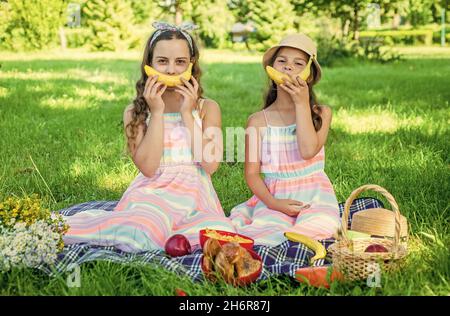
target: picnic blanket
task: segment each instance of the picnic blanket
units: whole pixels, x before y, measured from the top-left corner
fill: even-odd
[[[95,260],[108,260],[120,263],[156,264],[179,275],[187,276],[194,281],[203,281],[204,277],[201,268],[202,249],[198,249],[186,256],[172,258],[163,251],[159,250],[131,253],[124,252],[113,247],[94,246],[81,243],[77,244],[66,245],[63,250],[58,256],[54,265],[39,265],[39,269],[50,275],[55,275],[71,271],[76,265]],[[284,275],[295,277],[295,271],[302,267],[309,266],[309,260],[315,253],[301,243],[292,242],[287,240],[282,243],[272,247],[260,245],[254,247],[255,252],[261,256],[263,263],[263,270],[257,281],[263,280],[273,276]],[[95,208],[111,211],[119,201],[92,201],[70,206],[57,212],[69,216],[82,211]],[[371,208],[384,207],[382,202],[378,199],[365,197],[354,200],[350,208],[349,229],[351,224],[351,219],[356,212]],[[334,243],[334,239],[327,239],[319,241],[327,248]],[[314,266],[330,264],[326,259],[315,260]],[[341,217],[343,212],[344,203],[339,203]]]

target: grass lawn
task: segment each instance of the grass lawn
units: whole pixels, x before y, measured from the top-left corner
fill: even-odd
[[[450,295],[450,289],[450,193],[449,142],[450,50],[434,48],[423,53],[405,49],[408,58],[393,64],[382,64],[349,62],[333,68],[324,68],[322,81],[316,88],[320,101],[333,107],[333,121],[327,144],[326,172],[333,183],[339,201],[345,201],[353,190],[364,184],[373,183],[384,187],[396,198],[402,214],[407,217],[411,230],[410,253],[407,266],[398,273],[382,277],[380,288],[368,288],[364,282],[334,285],[330,290],[310,288],[287,277],[274,278],[241,290],[223,284],[193,283],[188,279],[153,266],[122,265],[101,261],[81,265],[81,288],[67,288],[65,276],[51,278],[38,271],[17,269],[0,275],[0,295],[173,295],[176,286],[193,295]],[[124,153],[124,140],[121,121],[124,108],[134,96],[141,52],[115,53],[78,53],[65,52],[23,54],[0,53],[0,200],[11,194],[17,195],[38,193],[52,210],[91,200],[118,200],[137,173],[137,169]],[[224,130],[226,126],[244,126],[249,114],[260,109],[266,81],[258,56],[233,52],[204,50],[202,60],[202,82],[208,96],[221,104]],[[225,211],[252,196],[243,179],[243,163],[223,163],[212,179]],[[386,200],[374,193],[367,193],[382,199],[389,206]]]

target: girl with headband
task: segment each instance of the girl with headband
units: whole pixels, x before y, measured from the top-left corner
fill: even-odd
[[[140,68],[141,76],[136,85],[136,96],[131,104],[125,109],[123,120],[128,151],[134,163],[140,172],[130,185],[112,212],[95,209],[82,212],[65,218],[71,228],[64,237],[65,244],[83,242],[97,245],[114,246],[125,251],[134,252],[157,249],[164,249],[165,242],[174,234],[183,234],[189,241],[193,249],[199,246],[199,230],[206,228],[234,231],[231,221],[225,216],[211,181],[211,175],[216,171],[223,156],[223,145],[222,134],[218,137],[203,137],[205,130],[209,128],[221,131],[221,114],[219,106],[214,100],[203,98],[203,91],[200,81],[199,52],[194,40],[188,32],[196,27],[192,24],[172,25],[156,21],[153,25],[156,29],[147,41],[142,62]],[[203,155],[206,147],[211,157]],[[177,79],[169,82],[162,78]],[[178,80],[178,84],[172,84]]]

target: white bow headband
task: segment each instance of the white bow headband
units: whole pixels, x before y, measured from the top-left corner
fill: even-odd
[[[156,30],[150,42],[150,47],[153,43],[163,32],[168,31],[178,31],[185,37],[189,44],[191,54],[192,56],[194,52],[193,49],[192,39],[190,35],[187,31],[190,30],[194,30],[198,28],[198,26],[190,22],[184,22],[180,25],[178,26],[165,22],[159,21],[157,21],[152,23],[152,25]]]

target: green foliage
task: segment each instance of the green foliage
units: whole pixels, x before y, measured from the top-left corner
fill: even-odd
[[[153,21],[158,19],[162,15],[163,11],[161,7],[154,1],[144,0],[131,0],[131,6],[133,13],[134,18],[134,22],[139,25],[146,24],[150,25]]]
[[[77,48],[82,47],[88,44],[91,33],[90,29],[85,27],[81,27],[83,28],[65,28],[64,31],[66,36],[67,42],[69,48]]]
[[[338,60],[345,58],[351,57],[354,49],[354,42],[348,43],[337,37],[330,34],[323,34],[315,38],[316,43],[318,48],[318,60],[322,66],[331,66]]]
[[[253,21],[252,22],[257,31],[249,35],[249,43],[251,48],[262,51],[279,42],[286,34],[296,32],[294,28],[295,14],[294,9],[289,0],[262,1],[256,0],[244,0],[242,10],[249,13],[243,17],[243,22]]]
[[[10,11],[10,5],[6,2],[0,2],[0,48],[5,48],[9,45],[6,45],[5,41],[8,37],[7,36],[6,31],[10,23],[12,13]]]
[[[314,6],[312,9],[311,5],[303,0],[294,1],[297,12],[303,13],[307,10],[311,10],[317,14],[318,12],[327,13],[329,17],[335,18],[341,20],[341,26],[343,29],[345,24],[348,20],[351,32],[353,38],[361,26],[364,15],[364,11],[368,4],[374,2],[371,0],[313,0]]]
[[[415,44],[418,42],[428,45],[431,45],[433,40],[433,30],[429,29],[417,29],[413,30],[400,30],[378,31],[364,31],[360,33],[360,38],[379,38],[384,39],[385,43],[389,45],[396,44]]]
[[[230,42],[229,34],[234,21],[234,16],[228,8],[226,2],[221,0],[198,0],[194,1],[187,1],[183,3],[182,7],[184,14],[184,19],[193,21],[200,28],[196,31],[206,47],[222,48],[227,46]]]
[[[357,43],[359,44],[356,48],[356,57],[363,59],[385,63],[396,61],[401,59],[401,55],[392,48],[383,48],[384,43],[377,38],[371,38],[366,40],[361,40]]]
[[[89,0],[83,8],[83,14],[87,26],[91,32],[89,40],[91,50],[108,51],[124,50],[135,47],[138,43],[138,39],[134,35],[132,31],[133,19],[133,12],[129,2],[121,0]]]
[[[64,24],[66,18],[65,13],[67,2],[66,0],[47,0],[33,1],[9,0],[7,3],[1,2],[0,11],[0,47],[6,49],[17,51],[22,50],[35,50],[47,48],[59,42],[58,33],[59,28]]]
[[[410,22],[413,26],[423,25],[429,23],[433,21],[433,17],[431,9],[432,5],[437,1],[433,0],[409,0],[408,7],[408,13],[407,17]]]
[[[362,60],[368,60],[383,63],[392,62],[400,59],[401,55],[391,48],[383,47],[383,41],[376,37],[358,40],[352,40],[340,37],[338,37],[331,35],[323,34],[315,38],[318,46],[318,58],[321,65],[332,66],[341,59],[352,58]]]
[[[159,1],[160,8],[162,9],[165,16],[171,18],[167,19],[170,23],[175,23],[175,12],[178,11],[183,21],[191,21],[199,27],[195,32],[203,45],[208,47],[223,48],[229,45],[229,33],[233,23],[234,23],[234,16],[228,8],[226,1],[216,0],[179,0],[170,2]]]

